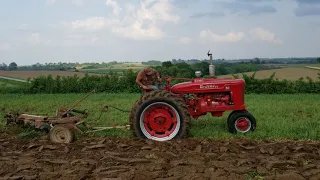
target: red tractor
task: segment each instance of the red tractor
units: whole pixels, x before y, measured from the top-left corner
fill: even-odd
[[[164,87],[164,90],[153,90],[144,94],[134,105],[130,114],[130,126],[134,136],[140,138],[146,138],[158,141],[165,141],[173,139],[184,138],[188,136],[189,127],[191,118],[197,119],[201,116],[211,113],[211,115],[217,117],[222,116],[224,111],[232,111],[227,118],[228,131],[231,133],[246,133],[250,131],[254,131],[256,126],[256,120],[246,108],[244,101],[245,87],[245,81],[242,79],[231,79],[207,78],[200,77],[201,72],[197,71],[195,79],[184,79],[189,81],[176,84],[172,86],[170,85],[171,79],[170,77],[165,78],[167,83]],[[210,71],[210,75],[213,76],[212,61],[212,55],[208,53],[211,60]]]

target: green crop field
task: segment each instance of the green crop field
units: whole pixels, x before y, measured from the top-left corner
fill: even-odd
[[[307,94],[285,95],[261,95],[249,94],[245,96],[248,109],[257,119],[257,128],[255,132],[244,136],[257,139],[276,138],[311,139],[316,140],[320,139],[320,112],[319,95]],[[0,94],[0,103],[1,117],[7,112],[11,110],[27,113],[36,114],[42,114],[47,113],[53,116],[57,108],[62,107],[69,107],[86,94],[40,94],[34,95]],[[130,110],[132,106],[138,98],[140,94],[112,94],[103,93],[99,94],[92,94],[76,108],[81,109],[88,109],[90,114],[86,121],[91,125],[98,126],[124,125],[128,124],[129,113],[110,108],[108,114],[103,113],[100,119],[98,118],[104,105],[112,105],[125,110]],[[210,115],[204,116],[197,120],[193,119],[191,129],[191,136],[199,138],[231,138],[236,136],[228,133],[226,129],[226,119],[229,113],[227,112],[221,117],[211,117]],[[111,135],[130,136],[129,130],[107,130],[95,135]]]
[[[100,74],[106,74],[112,72],[119,73],[117,74],[122,74],[123,71],[126,70],[130,69],[136,72],[139,71],[145,67],[147,66],[141,63],[119,63],[117,64],[111,65],[107,67],[103,68],[95,68],[85,69],[81,69],[78,71],[84,72]]]
[[[118,75],[122,75],[124,73],[122,72],[129,69],[111,69],[101,68],[99,69],[84,69],[80,71],[82,72],[86,72],[92,74],[107,74],[112,73],[110,72],[117,73]],[[135,72],[137,72],[141,70],[142,69],[133,69],[135,68],[131,69]]]
[[[8,91],[10,89],[18,89],[26,84],[26,82],[22,82],[9,79],[2,79],[0,76],[0,93]],[[1,98],[0,101],[2,101]]]

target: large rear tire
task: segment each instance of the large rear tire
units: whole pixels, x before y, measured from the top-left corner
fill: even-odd
[[[179,139],[187,137],[189,134],[189,125],[191,117],[187,108],[183,100],[177,95],[167,91],[163,90],[154,90],[149,92],[144,95],[136,102],[131,111],[130,116],[130,125],[133,136],[142,139],[149,139],[157,141],[167,141],[173,139]]]

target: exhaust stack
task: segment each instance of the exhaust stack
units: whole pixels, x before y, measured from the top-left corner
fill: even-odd
[[[210,77],[214,77],[215,75],[214,67],[212,58],[212,54],[210,54],[210,49],[207,54],[210,58],[209,73]]]

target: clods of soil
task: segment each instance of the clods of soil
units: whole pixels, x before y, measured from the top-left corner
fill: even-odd
[[[288,180],[320,179],[320,143],[314,142],[289,141],[277,142],[270,141],[266,142],[258,142],[250,140],[239,140],[225,141],[188,139],[165,142],[158,142],[147,140],[137,140],[112,137],[80,139],[71,144],[55,144],[46,140],[28,140],[14,139],[0,134],[0,179],[66,179],[70,180],[91,179],[146,180],[151,179],[190,180],[194,179],[203,180],[207,179],[224,180],[261,179]]]

